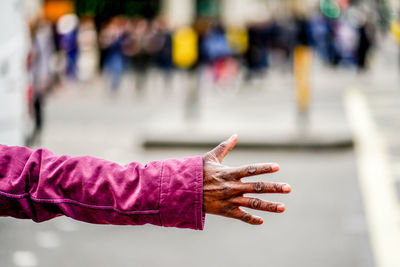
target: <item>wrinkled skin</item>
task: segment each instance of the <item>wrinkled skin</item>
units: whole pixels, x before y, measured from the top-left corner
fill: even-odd
[[[275,172],[279,170],[279,166],[275,163],[266,163],[254,164],[238,167],[229,167],[221,164],[223,159],[235,145],[238,139],[237,135],[234,135],[203,156],[204,175],[203,198],[203,207],[206,213],[208,213],[238,219],[250,224],[258,225],[263,223],[263,219],[247,212],[240,208],[242,206],[248,208],[265,211],[279,213],[283,212],[285,208],[284,204],[261,200],[257,198],[245,197],[244,194],[251,193],[290,193],[291,187],[287,184],[283,183],[267,182],[245,183],[241,181],[241,178],[257,175]]]

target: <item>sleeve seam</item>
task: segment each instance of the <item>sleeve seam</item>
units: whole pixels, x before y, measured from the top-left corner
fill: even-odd
[[[195,194],[196,194],[195,201],[196,203],[194,204],[198,207],[195,208],[195,212],[196,228],[199,229],[199,217],[198,219],[199,208],[200,202],[198,198],[199,198],[200,185],[199,178],[199,168],[197,165],[196,170],[196,174],[197,186]]]
[[[14,194],[1,191],[0,190],[0,195],[5,197],[21,199],[24,198],[29,199],[34,202],[40,203],[61,204],[70,204],[86,208],[94,209],[99,210],[107,210],[114,211],[118,213],[127,215],[144,214],[155,214],[159,213],[159,210],[142,210],[126,211],[115,208],[113,206],[101,205],[97,205],[84,203],[76,200],[70,199],[53,199],[37,198],[27,193],[21,194]]]
[[[163,222],[161,210],[162,196],[162,186],[163,182],[164,168],[165,161],[162,161],[161,163],[160,174],[159,191],[159,198],[158,205],[159,215],[160,225],[163,226]]]
[[[197,217],[196,219],[197,221],[197,229],[203,229],[203,179],[204,181],[203,174],[203,163],[201,162],[202,163],[198,165],[197,173],[198,183],[198,190],[197,194],[198,200],[198,212],[196,213]]]

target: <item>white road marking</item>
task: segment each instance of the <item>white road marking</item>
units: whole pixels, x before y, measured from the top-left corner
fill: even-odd
[[[396,180],[400,180],[400,162],[396,162],[398,163],[393,163],[392,166],[392,172],[394,176],[394,177]]]
[[[36,241],[39,246],[43,248],[55,248],[60,246],[61,244],[60,238],[59,237],[56,232],[52,231],[40,231],[42,232],[37,232],[35,238],[36,236]]]
[[[33,267],[38,265],[38,262],[36,257],[34,253],[30,251],[15,251],[13,254],[13,261],[14,265],[21,267]]]
[[[391,173],[386,145],[374,123],[366,103],[365,99],[359,91],[355,89],[350,89],[346,92],[345,99],[345,103],[348,115],[356,141],[356,151],[359,174],[359,179],[371,242],[377,267],[400,267],[400,216],[394,184],[394,180]]]

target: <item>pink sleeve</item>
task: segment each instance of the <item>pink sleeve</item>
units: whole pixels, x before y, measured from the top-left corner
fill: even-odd
[[[203,186],[203,163],[201,157],[194,157],[150,162],[144,166],[137,163],[131,163],[124,166],[111,162],[87,156],[81,157],[57,156],[45,149],[32,150],[24,147],[11,147],[0,145],[0,216],[10,216],[18,218],[28,218],[38,222],[48,220],[57,216],[64,215],[82,221],[99,224],[135,225],[150,224],[182,228],[203,229],[205,215],[202,210]]]

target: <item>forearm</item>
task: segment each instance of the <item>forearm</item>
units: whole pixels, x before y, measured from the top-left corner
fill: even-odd
[[[90,157],[80,157],[56,156],[46,149],[31,150],[27,148],[0,146],[0,216],[10,216],[20,218],[29,218],[38,222],[44,221],[60,215],[65,215],[75,219],[91,223],[137,225],[148,223],[158,225],[199,229],[203,229],[202,196],[203,167],[201,157],[151,162],[144,166],[137,163],[131,163],[123,166],[107,161]]]

